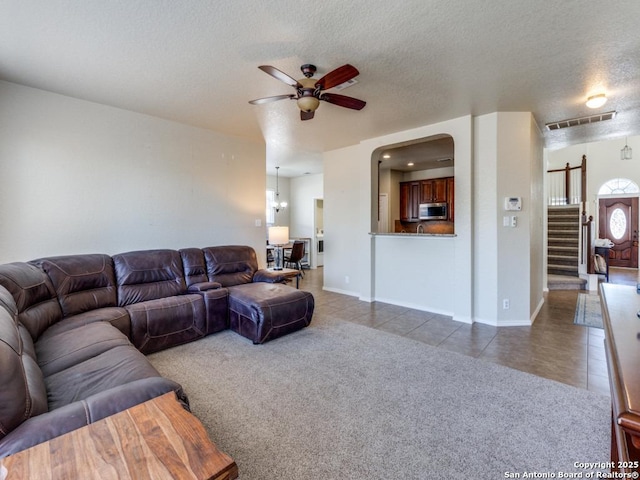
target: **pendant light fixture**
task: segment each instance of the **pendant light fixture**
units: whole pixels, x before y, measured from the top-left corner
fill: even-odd
[[[281,209],[285,209],[287,206],[287,202],[280,202],[279,195],[279,166],[276,166],[276,186],[275,201],[272,205],[276,212],[277,214]]]
[[[624,160],[628,160],[632,159],[632,148],[630,148],[627,144],[627,137],[625,137],[625,144],[624,148],[621,149],[621,159]]]

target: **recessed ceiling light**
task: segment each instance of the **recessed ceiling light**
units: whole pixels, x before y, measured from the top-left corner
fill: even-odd
[[[590,108],[598,108],[602,106],[606,103],[607,99],[605,94],[601,92],[601,94],[594,95],[589,97],[586,103],[586,106]]]
[[[384,154],[382,158],[387,159],[391,158],[390,154]]]
[[[407,166],[414,166],[414,162],[409,162],[408,164],[407,162]]]

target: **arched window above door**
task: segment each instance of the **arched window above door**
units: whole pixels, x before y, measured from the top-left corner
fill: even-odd
[[[618,178],[616,179],[611,179],[601,186],[598,192],[598,195],[616,195],[627,194],[640,193],[640,189],[636,183],[629,179]]]

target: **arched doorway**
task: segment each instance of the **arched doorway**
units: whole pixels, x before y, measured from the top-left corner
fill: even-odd
[[[638,268],[638,222],[639,218],[638,197],[640,190],[637,184],[629,179],[617,178],[605,182],[598,191],[599,207],[598,211],[599,223],[599,238],[609,238],[613,245],[609,252],[609,264],[612,266],[628,268]]]

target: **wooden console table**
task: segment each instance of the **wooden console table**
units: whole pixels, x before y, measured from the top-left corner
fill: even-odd
[[[8,479],[15,478],[53,479],[70,478],[139,479],[199,479],[230,480],[238,478],[238,470],[234,461],[227,455],[219,450],[209,439],[204,428],[197,418],[185,410],[177,400],[173,391],[161,396],[46,442],[4,458],[3,462],[8,471]]]
[[[600,294],[605,332],[605,345],[612,401],[612,419],[611,460],[615,470],[627,473],[638,471],[640,463],[640,368],[640,318],[636,315],[640,308],[640,297],[633,286],[603,283],[600,287]]]

